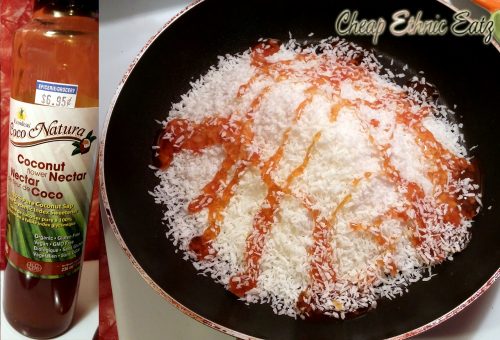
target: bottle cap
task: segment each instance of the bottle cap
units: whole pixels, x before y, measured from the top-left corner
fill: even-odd
[[[39,9],[44,8],[50,10],[59,11],[67,13],[70,15],[76,15],[93,16],[97,17],[98,9],[98,0],[35,0],[34,7],[35,11]]]

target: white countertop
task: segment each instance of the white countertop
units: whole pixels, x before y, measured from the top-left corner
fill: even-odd
[[[98,326],[98,282],[99,264],[97,260],[94,261],[85,261],[83,265],[76,309],[74,318],[70,330],[54,340],[91,340],[95,333]],[[0,339],[7,340],[32,340],[22,335],[13,329],[7,321],[4,315],[2,303],[1,312],[1,326]],[[3,283],[4,275],[4,270],[1,273],[1,283]],[[2,290],[2,299],[3,297],[3,288]]]
[[[118,329],[120,340],[132,340],[144,338],[145,333],[148,340],[165,339],[187,340],[196,339],[231,339],[231,338],[189,318],[163,299],[150,288],[133,267],[118,244],[104,215],[104,233],[109,263]],[[108,0],[100,3],[100,119],[101,125],[115,91],[125,71],[147,41],[173,16],[190,2],[179,0],[147,0],[142,1],[126,0]],[[460,314],[418,337],[420,339],[500,339],[500,326],[499,322],[500,308],[500,286],[498,282],[475,302]]]

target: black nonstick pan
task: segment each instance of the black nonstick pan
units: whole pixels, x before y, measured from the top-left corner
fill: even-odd
[[[151,168],[151,147],[158,132],[157,120],[163,120],[171,105],[190,89],[190,82],[198,78],[216,63],[219,55],[240,53],[257,42],[260,37],[288,40],[290,32],[298,41],[310,40],[309,33],[314,32],[314,40],[336,35],[334,21],[344,9],[358,10],[358,18],[384,18],[389,23],[394,12],[405,8],[415,15],[420,10],[427,19],[441,18],[453,23],[454,10],[437,1],[371,1],[317,1],[255,0],[251,1],[205,0],[192,5],[168,24],[147,45],[126,75],[109,111],[100,150],[101,192],[106,214],[115,233],[130,260],[143,277],[160,295],[197,320],[229,334],[244,338],[252,337],[274,339],[377,339],[391,337],[409,337],[425,330],[459,312],[491,285],[500,272],[500,145],[498,137],[500,84],[498,80],[500,57],[498,47],[492,44],[484,44],[481,36],[456,36],[448,32],[443,36],[415,35],[395,36],[386,31],[373,46],[371,37],[350,35],[344,37],[376,52],[397,65],[407,65],[416,72],[423,70],[426,78],[439,92],[439,100],[452,107],[456,105],[457,118],[462,124],[468,146],[478,145],[471,153],[477,162],[481,176],[484,207],[474,221],[471,241],[464,251],[454,256],[454,260],[435,267],[433,280],[411,284],[408,293],[393,300],[380,300],[377,308],[358,317],[345,320],[330,319],[302,320],[274,314],[268,305],[246,305],[212,279],[199,275],[190,262],[185,261],[165,235],[166,226],[162,225],[163,210],[147,192],[159,183]]]

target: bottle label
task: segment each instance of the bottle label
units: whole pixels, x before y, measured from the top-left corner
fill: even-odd
[[[8,217],[6,251],[8,262],[21,271],[37,277],[50,279],[66,276],[79,270],[86,234],[86,226],[91,202],[97,148],[98,108],[74,108],[46,106],[26,103],[11,99],[10,106],[8,184]]]

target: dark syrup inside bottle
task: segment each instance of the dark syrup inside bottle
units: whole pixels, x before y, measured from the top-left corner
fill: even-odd
[[[40,279],[26,274],[19,271],[8,264],[5,271],[4,289],[6,294],[4,296],[4,307],[6,318],[13,327],[21,333],[27,336],[38,338],[49,338],[61,334],[69,328],[71,324],[76,304],[76,293],[78,285],[79,273],[75,273],[69,276],[57,279]]]

